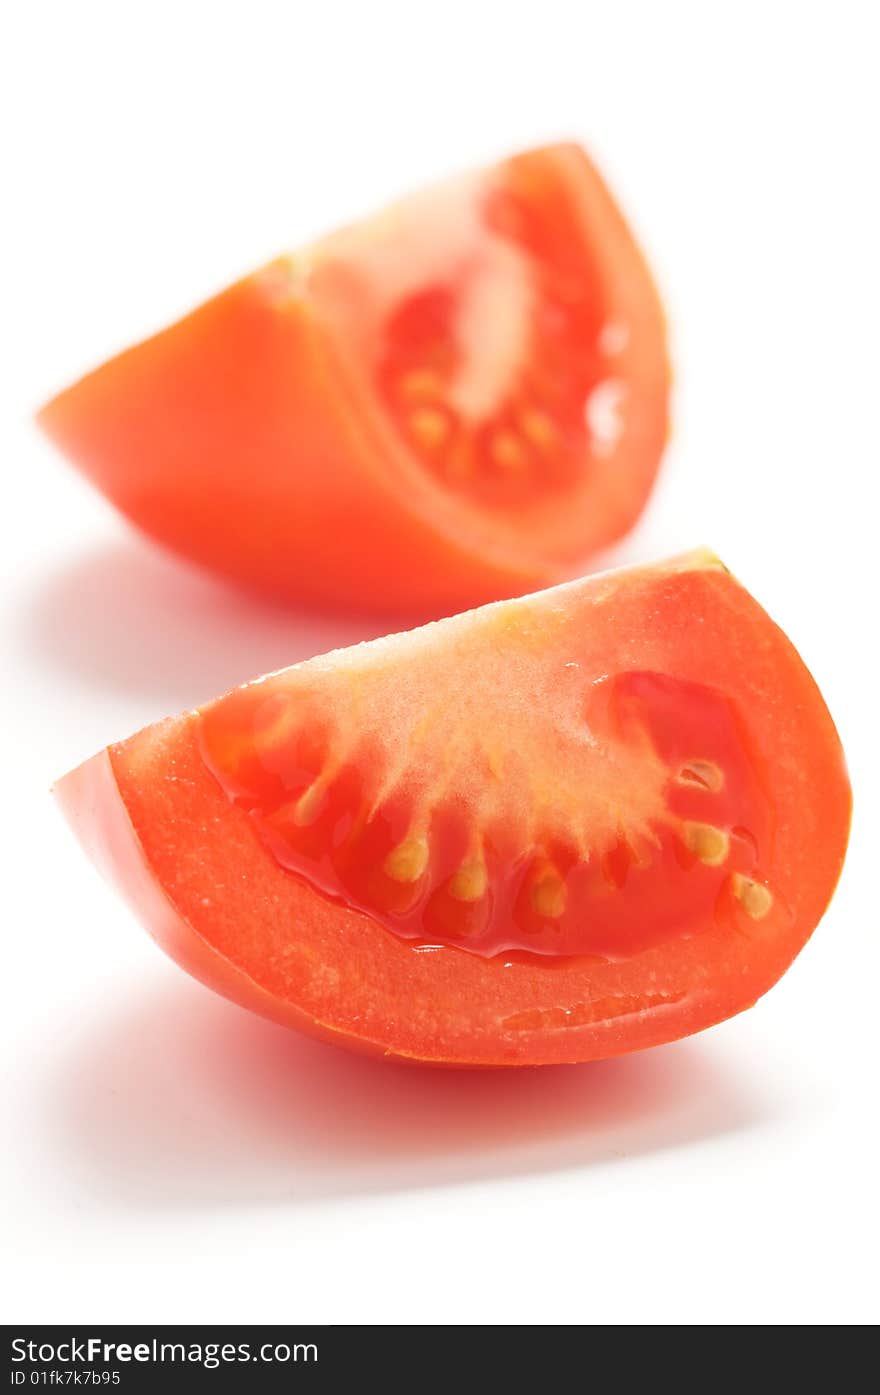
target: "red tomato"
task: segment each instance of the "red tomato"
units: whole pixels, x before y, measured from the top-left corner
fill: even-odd
[[[346,229],[241,281],[166,331],[115,358],[49,403],[38,416],[45,429],[106,495],[145,532],[213,570],[280,596],[438,614],[557,581],[629,528],[646,502],[666,436],[668,377],[662,310],[643,259],[600,177],[579,148],[563,145],[538,150],[414,196],[367,223]]]
[[[161,945],[196,977],[257,1012],[350,1046],[421,1061],[463,1065],[521,1065],[588,1060],[676,1039],[747,1008],[776,981],[805,942],[828,903],[842,865],[848,835],[850,791],[839,740],[821,696],[791,643],[711,554],[702,552],[661,564],[600,575],[299,664],[112,746],[60,781],[58,795],[84,845],[119,884]]]

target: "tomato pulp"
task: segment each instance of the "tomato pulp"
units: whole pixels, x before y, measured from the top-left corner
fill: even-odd
[[[406,199],[372,220],[340,231],[247,277],[170,328],[110,361],[47,404],[37,418],[52,438],[135,524],[170,547],[217,572],[283,597],[434,615],[530,590],[574,573],[587,558],[628,530],[646,501],[667,435],[668,373],[662,310],[643,257],[598,173],[576,145],[559,145],[526,153]]]
[[[353,1047],[426,1062],[466,1065],[530,1065],[598,1058],[684,1036],[752,1005],[778,978],[804,944],[828,903],[844,859],[851,795],[838,736],[815,684],[788,639],[710,553],[697,552],[670,562],[606,573],[305,662],[242,687],[197,711],[164,721],[99,754],[59,783],[58,795],[84,845],[119,884],[159,942],[190,972],[235,1000],[275,1019]]]

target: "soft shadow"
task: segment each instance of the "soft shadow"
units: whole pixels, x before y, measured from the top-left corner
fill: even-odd
[[[133,537],[66,564],[42,582],[21,619],[23,642],[38,658],[84,686],[155,698],[161,711],[175,710],[202,702],[241,682],[308,657],[405,627],[392,618],[289,610],[228,587]]]
[[[622,1158],[674,1148],[760,1125],[765,1111],[702,1043],[689,1042],[593,1065],[520,1071],[462,1072],[408,1067],[352,1055],[268,1024],[184,981],[156,995],[130,1001],[81,1040],[66,1041],[50,1081],[47,1120],[53,1135],[51,1153],[73,1172],[98,1196],[122,1206],[157,1207],[310,1200],[435,1186],[619,1162]]]
[[[416,626],[435,616],[410,613],[403,607],[378,614],[279,605],[227,584],[174,557],[135,535],[67,562],[43,580],[24,607],[18,628],[23,648],[43,665],[86,688],[155,701],[157,711],[168,712],[196,705],[254,677],[334,649]],[[597,559],[593,570],[645,559],[645,547],[628,539]]]

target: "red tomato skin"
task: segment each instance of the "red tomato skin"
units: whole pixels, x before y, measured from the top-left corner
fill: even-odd
[[[491,521],[471,529],[456,496],[428,486],[362,378],[345,364],[307,299],[295,293],[287,260],[280,259],[222,292],[176,324],[110,360],[46,404],[36,418],[49,437],[132,523],[165,546],[222,576],[288,602],[327,603],[343,609],[430,617],[530,591],[576,573],[584,560],[625,533],[638,516],[651,489],[667,434],[668,367],[662,309],[645,264],[600,177],[577,147],[563,146],[517,158],[552,162],[578,190],[586,228],[595,223],[596,253],[613,309],[620,304],[634,330],[617,366],[638,407],[626,444],[601,466],[594,509],[578,509],[584,523],[576,548],[532,547],[539,530],[526,525],[516,539],[493,537]]]
[[[113,880],[159,944],[194,977],[231,999],[273,1020],[359,1051],[436,1065],[495,1067],[571,1063],[612,1056],[682,1038],[748,1008],[777,981],[803,946],[827,905],[843,864],[851,810],[850,789],[838,736],[812,679],[789,642],[731,577],[713,571],[669,577],[659,603],[672,615],[710,614],[720,598],[723,645],[712,661],[715,679],[744,649],[755,656],[754,702],[772,721],[780,747],[776,792],[786,816],[779,821],[776,854],[784,899],[794,907],[792,917],[768,936],[760,921],[745,931],[718,924],[686,942],[672,942],[644,956],[602,964],[502,955],[490,960],[453,948],[427,956],[355,910],[327,899],[298,877],[283,872],[261,843],[245,812],[230,803],[202,760],[194,713],[165,721],[97,755],[59,782],[56,793],[76,834],[99,867]],[[607,623],[627,628],[627,599],[655,635],[658,614],[634,588]],[[596,1020],[563,1020],[598,988]],[[293,956],[282,964],[264,949],[268,927]],[[691,628],[683,639],[692,664],[703,662]],[[203,911],[201,891],[220,884],[224,894]],[[181,883],[181,867],[197,868],[195,891]],[[361,1029],[365,1007],[373,1016],[371,1032]],[[325,993],[327,975],[339,989]]]
[[[51,402],[39,415],[40,424],[110,500],[144,532],[215,572],[290,601],[328,601],[343,608],[390,610],[467,606],[476,596],[516,594],[534,580],[529,571],[497,567],[456,545],[402,505],[387,476],[378,470],[358,413],[347,397],[327,346],[307,310],[295,300],[279,308],[266,288],[272,279],[256,276],[237,283],[176,325],[115,358]]]

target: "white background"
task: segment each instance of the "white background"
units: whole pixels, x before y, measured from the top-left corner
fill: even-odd
[[[4,1144],[1,1151],[6,1320],[863,1322],[877,1319],[878,821],[877,663],[878,279],[876,8],[869,4],[487,4],[32,4],[8,18],[2,48],[2,548]],[[426,1073],[374,1064],[292,1036],[214,997],[164,960],[79,852],[47,795],[51,779],[110,740],[267,669],[383,629],[381,623],[271,612],[182,567],[137,539],[29,426],[29,413],[52,391],[271,255],[416,184],[549,137],[581,137],[603,166],[648,247],[671,310],[677,375],[675,438],[652,507],[620,555],[643,556],[710,542],[790,633],[821,684],[848,750],[857,806],[849,861],[833,907],[792,972],[753,1012],[688,1042],[599,1066],[494,1075]]]

